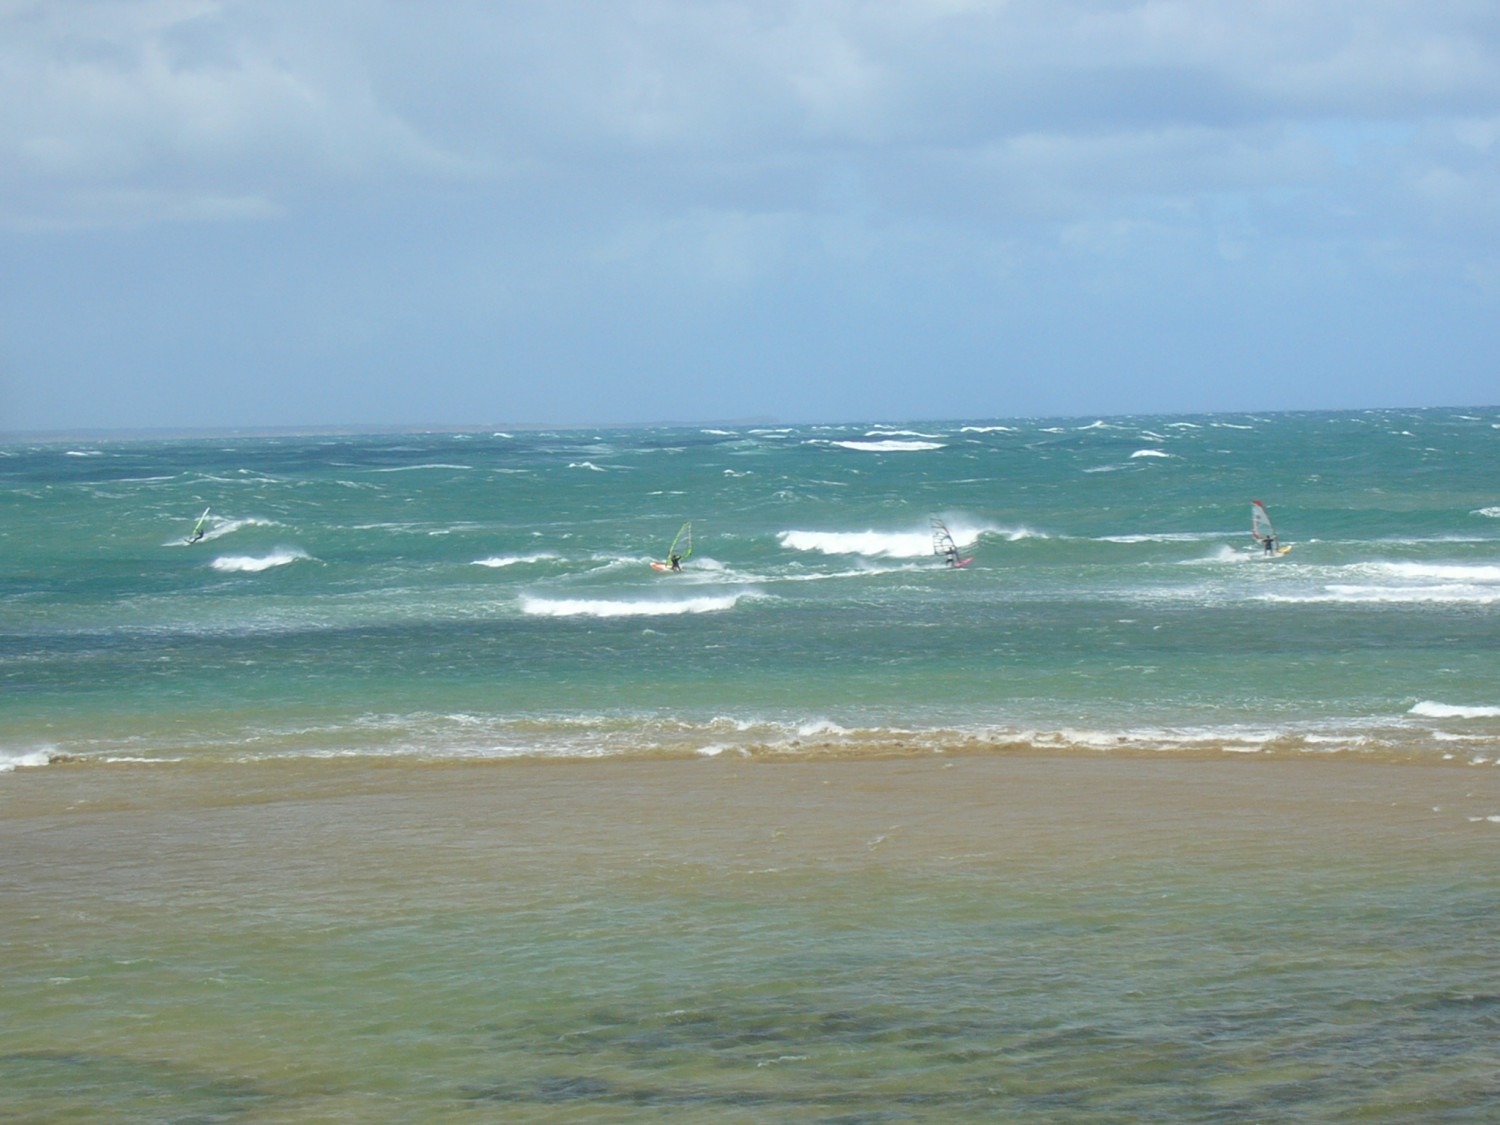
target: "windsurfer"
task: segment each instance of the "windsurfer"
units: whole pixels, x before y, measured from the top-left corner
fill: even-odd
[[[1272,535],[1267,535],[1262,540],[1265,554],[1270,555],[1275,553],[1277,544],[1276,537]]]
[[[186,545],[193,545],[205,537],[205,524],[211,508],[206,508],[198,519],[188,540]]]
[[[674,572],[681,572],[681,566],[680,564],[681,556],[673,552],[669,557],[669,569]]]

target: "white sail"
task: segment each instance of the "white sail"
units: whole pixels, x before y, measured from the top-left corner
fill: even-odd
[[[1263,558],[1277,558],[1286,554],[1291,548],[1279,544],[1279,538],[1263,503],[1258,500],[1252,500],[1252,520],[1251,535],[1260,546]]]
[[[1275,541],[1277,537],[1273,526],[1265,507],[1260,500],[1252,500],[1252,527],[1251,534],[1258,541],[1263,543],[1268,539]]]

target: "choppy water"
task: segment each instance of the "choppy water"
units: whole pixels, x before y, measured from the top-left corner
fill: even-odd
[[[247,758],[339,754],[466,758],[520,755],[868,754],[987,746],[1057,750],[1125,747],[1491,758],[1500,732],[1500,411],[1429,411],[920,425],[413,435],[11,445],[0,448],[0,675],[7,699],[0,763],[37,763],[59,758]],[[1248,532],[1250,499],[1265,501],[1291,554],[1272,564],[1256,559]],[[931,555],[928,519],[941,516],[975,562],[953,573]],[[683,520],[692,520],[697,550],[680,576],[651,571]],[[202,543],[183,542],[204,506],[212,508]]]
[[[1494,955],[1500,845],[1500,411],[1483,410],[927,425],[9,444],[0,454],[0,1120],[34,1123],[779,1122],[1485,1122],[1499,1106],[1500,974]],[[1265,501],[1292,553],[1275,563],[1253,557],[1250,499]],[[929,516],[943,517],[975,562],[950,572],[931,553]],[[690,518],[697,548],[679,576],[648,568]],[[205,539],[184,539],[206,505]]]

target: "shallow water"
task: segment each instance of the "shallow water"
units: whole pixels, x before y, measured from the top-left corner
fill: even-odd
[[[13,776],[4,793],[0,927],[8,1017],[0,1034],[0,1114],[24,1121],[1037,1121],[1485,1121],[1494,1115],[1500,998],[1492,935],[1499,902],[1500,776],[1459,766],[1405,767],[1350,763],[992,757],[823,763],[639,762],[457,766],[337,763],[52,768]]]

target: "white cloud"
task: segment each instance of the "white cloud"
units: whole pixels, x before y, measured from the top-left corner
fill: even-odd
[[[16,226],[131,225],[150,222],[258,217],[279,212],[288,200],[310,191],[346,190],[361,179],[390,173],[451,174],[460,163],[431,145],[375,100],[355,69],[322,68],[281,50],[296,28],[268,29],[235,20],[241,10],[205,0],[130,0],[126,2],[13,5],[0,19],[0,136],[0,216]]]
[[[1216,370],[1219,341],[1236,336],[1243,366],[1270,357],[1297,395],[1320,356],[1346,362],[1351,338],[1399,385],[1399,356],[1443,349],[1455,371],[1485,366],[1490,317],[1443,325],[1451,308],[1500,295],[1500,14],[1480,0],[793,0],[0,0],[0,238],[28,278],[6,343],[19,369],[74,370],[88,357],[54,308],[85,303],[137,373],[206,360],[234,371],[233,338],[273,352],[289,386],[344,364],[362,406],[365,374],[483,363],[539,373],[527,393],[567,393],[546,377],[644,363],[707,371],[724,356],[789,372],[822,364],[910,388],[908,365],[939,356],[967,396],[996,354],[1078,372],[1116,354],[1142,372]],[[127,269],[153,288],[84,288]],[[126,228],[149,228],[150,238],[110,239]],[[680,396],[680,379],[647,381]]]

